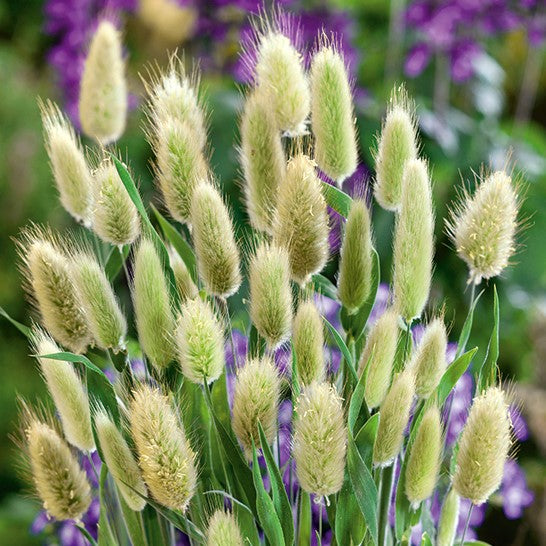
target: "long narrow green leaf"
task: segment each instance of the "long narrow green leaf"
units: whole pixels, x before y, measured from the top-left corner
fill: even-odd
[[[297,541],[297,546],[309,546],[311,543],[311,537],[312,525],[311,514],[310,495],[301,489],[300,492],[299,512],[298,517],[299,523]]]
[[[323,316],[322,318],[327,327],[331,334],[336,344],[340,350],[347,363],[352,375],[354,380],[358,382],[358,377],[355,368],[353,358],[347,346],[339,333],[331,323]]]
[[[342,488],[337,497],[337,503],[334,520],[329,516],[329,521],[334,521],[335,537],[337,544],[361,544],[367,529],[363,516],[359,508],[355,495],[353,494],[351,481],[347,470],[346,469],[344,482]]]
[[[130,252],[130,245],[124,245],[122,248],[121,253],[118,247],[111,247],[110,253],[107,259],[105,266],[105,273],[109,281],[113,283],[122,269],[123,265],[127,258]]]
[[[364,369],[364,371],[360,377],[350,399],[348,415],[348,424],[350,432],[353,433],[355,425],[360,415],[362,406],[366,402],[364,401],[365,395],[365,389],[370,363],[373,358],[374,351],[373,351],[369,358]],[[366,419],[369,419],[369,412],[366,406],[365,411]]]
[[[25,325],[17,321],[11,317],[10,316],[1,306],[0,309],[0,316],[2,316],[10,322],[18,330],[24,335],[28,338],[30,338],[31,334],[31,329]]]
[[[477,377],[477,392],[480,393],[490,385],[495,383],[497,372],[497,362],[499,354],[499,331],[500,313],[498,295],[496,288],[494,285],[494,310],[493,314],[494,318],[494,324],[488,345],[486,356]]]
[[[480,298],[484,291],[482,290],[477,296],[474,301],[469,310],[462,329],[459,338],[457,346],[456,358],[463,354],[465,350],[471,333],[473,322],[473,317],[476,306]]]
[[[106,494],[105,490],[108,471],[106,465],[102,465],[100,473],[99,486],[99,492],[100,512],[98,526],[98,546],[116,546],[117,542],[111,528],[108,515],[110,511],[106,502]]]
[[[326,201],[329,206],[345,218],[347,218],[352,204],[352,198],[341,190],[335,186],[331,185],[326,182],[321,180],[322,192]]]
[[[132,546],[149,546],[142,523],[141,514],[142,513],[133,511],[127,504],[121,494],[118,495],[120,506],[122,510],[123,518],[126,528],[128,534],[132,544]]]
[[[312,279],[314,291],[331,299],[337,301],[337,288],[329,279],[318,273],[313,275]]]
[[[365,465],[370,469],[372,468],[372,461],[373,447],[374,445],[379,423],[379,413],[374,413],[362,427],[357,434],[355,438],[355,443],[362,459]]]
[[[472,360],[478,349],[477,347],[476,347],[459,356],[455,361],[450,364],[444,373],[439,383],[436,391],[437,393],[437,398],[439,406],[441,407],[460,378],[468,368]]]
[[[424,532],[421,539],[421,546],[433,546],[433,544],[427,532]]]

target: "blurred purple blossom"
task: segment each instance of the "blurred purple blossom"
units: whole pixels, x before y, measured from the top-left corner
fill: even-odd
[[[503,509],[505,516],[509,519],[519,519],[523,514],[523,510],[533,502],[534,498],[534,494],[528,487],[524,472],[515,460],[508,460],[505,465],[503,479],[501,484],[500,493],[502,500]]]

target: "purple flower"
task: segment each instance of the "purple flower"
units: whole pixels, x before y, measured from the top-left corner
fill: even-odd
[[[426,68],[430,61],[431,55],[431,51],[429,47],[426,43],[420,42],[415,44],[406,57],[404,68],[405,74],[411,77],[418,77]]]
[[[517,519],[521,517],[524,509],[532,503],[534,499],[534,493],[528,488],[524,472],[518,464],[513,460],[508,460],[505,465],[503,479],[501,484],[500,493],[503,503],[503,509],[505,516],[509,519]]]

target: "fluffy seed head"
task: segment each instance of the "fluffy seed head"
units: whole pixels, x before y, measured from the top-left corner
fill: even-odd
[[[92,39],[87,57],[85,62],[80,87],[79,112],[82,129],[89,137],[97,139],[101,144],[105,145],[118,139],[122,134],[125,128],[127,109],[127,92],[125,76],[125,69],[120,34],[113,24],[106,20],[102,20],[99,25]]]
[[[376,177],[374,188],[375,198],[382,207],[387,210],[398,210],[402,202],[402,185],[406,161],[417,159],[418,151],[416,124],[414,114],[415,106],[413,101],[408,97],[404,86],[392,91],[390,102],[378,142],[377,150],[375,155]]]
[[[427,327],[419,344],[415,350],[409,365],[413,368],[416,382],[416,393],[418,397],[425,399],[429,397],[437,386],[445,370],[446,366],[447,333],[442,318],[438,317],[433,320]]]
[[[298,375],[300,381],[302,385],[308,385],[315,381],[320,383],[325,379],[326,371],[324,356],[324,344],[323,323],[319,311],[311,299],[300,303],[294,319],[292,343],[296,356]]]
[[[443,445],[442,438],[441,419],[439,410],[436,406],[432,406],[425,412],[418,429],[410,453],[406,469],[405,492],[409,501],[415,506],[432,495],[438,479]]]
[[[368,298],[371,289],[372,263],[372,244],[370,218],[369,210],[365,200],[357,199],[352,203],[345,227],[345,232],[341,249],[338,284],[338,296],[343,306],[352,314],[356,313]]]
[[[395,310],[389,309],[382,314],[372,327],[368,335],[365,346],[359,364],[359,376],[366,372],[366,367],[370,359],[367,375],[365,389],[365,399],[369,408],[375,408],[381,405],[389,388],[393,369],[399,332],[398,315]]]
[[[195,189],[192,200],[191,222],[193,226],[193,237],[199,272],[208,292],[213,295],[221,297],[227,297],[235,293],[239,288],[241,281],[239,253],[234,235],[233,227],[229,212],[218,190],[210,184],[202,183]]]
[[[112,349],[116,351],[124,346],[127,329],[126,321],[111,285],[104,271],[97,261],[95,257],[88,253],[81,252],[72,257],[71,262],[74,280],[90,330],[97,345],[104,349]]]
[[[437,541],[437,546],[452,546],[455,538],[459,519],[460,497],[452,488],[447,495],[442,506],[440,518],[438,526]]]
[[[432,201],[431,186],[426,161],[416,159],[406,162],[403,176],[401,209],[396,221],[393,256],[394,268],[393,279],[394,301],[399,313],[406,322],[420,316],[428,299],[432,273],[432,262],[434,250],[434,217]]]
[[[123,245],[133,243],[140,233],[140,221],[138,212],[119,176],[116,168],[110,160],[105,160],[94,173],[96,191],[93,216],[93,230],[103,240],[114,245]]]
[[[298,397],[296,409],[297,416],[294,426],[294,434],[292,451],[296,464],[297,476],[301,486],[306,492],[321,496],[333,495],[341,489],[344,477],[347,436],[341,399],[333,386],[327,383],[311,383]]]
[[[241,124],[241,141],[240,156],[244,177],[244,187],[247,209],[251,223],[256,229],[270,233],[272,229],[273,218],[276,205],[278,187],[285,174],[286,168],[286,161],[279,132],[276,124],[274,115],[266,96],[258,91],[254,91],[246,98]]]
[[[462,202],[451,211],[451,217],[447,224],[458,254],[469,266],[469,282],[479,284],[483,278],[487,279],[499,275],[507,265],[515,250],[515,235],[517,228],[517,217],[519,205],[517,193],[510,176],[502,171],[497,171],[486,178],[477,188],[473,196],[466,193]]]
[[[184,376],[194,383],[200,384],[213,382],[220,376],[224,368],[224,339],[222,326],[208,303],[197,298],[188,301],[181,307],[179,322],[176,333],[176,338],[178,357]]]
[[[89,227],[91,223],[91,219],[93,200],[92,179],[80,141],[67,118],[52,101],[41,104],[42,121],[44,129],[45,144],[55,181],[63,207],[78,221]]]
[[[249,268],[250,298],[250,317],[258,332],[266,341],[271,348],[275,348],[287,339],[290,333],[292,318],[292,294],[290,282],[290,270],[288,254],[285,249],[266,243],[261,243],[251,260]]]
[[[389,466],[398,454],[402,444],[404,431],[407,424],[415,390],[415,382],[412,370],[406,369],[395,378],[392,385],[380,407],[380,418],[378,430],[374,446],[373,457],[374,464],[380,466]]]
[[[95,413],[94,420],[101,449],[107,466],[114,479],[119,490],[128,506],[135,511],[142,511],[147,503],[140,495],[146,496],[147,492],[139,467],[132,452],[123,435],[102,407]]]
[[[255,78],[259,91],[264,94],[274,113],[278,129],[293,136],[305,133],[305,122],[310,110],[310,94],[308,82],[304,70],[302,55],[298,51],[287,36],[277,31],[269,31],[261,37],[258,48],[255,72]]]
[[[343,57],[334,44],[324,44],[321,48],[313,57],[310,74],[311,94],[311,117],[313,132],[315,136],[315,159],[319,167],[331,178],[340,182],[355,171],[357,167],[358,157],[356,138],[355,118],[353,110],[351,86],[349,82],[347,70]]]
[[[198,289],[192,278],[188,269],[185,263],[174,249],[170,248],[169,251],[170,264],[174,274],[177,288],[183,302],[189,299],[195,299],[198,295]]]
[[[503,391],[497,387],[491,387],[474,399],[468,418],[460,438],[455,473],[453,480],[453,488],[462,497],[468,498],[475,504],[482,504],[499,487],[503,475],[504,465],[508,455],[511,444],[510,434],[511,426],[507,403]]]
[[[288,162],[286,174],[279,187],[278,202],[273,232],[274,241],[280,246],[288,249],[292,279],[302,285],[306,284],[312,275],[321,271],[328,259],[329,249],[328,236],[329,232],[327,210],[326,203],[321,190],[321,184],[315,172],[314,164],[306,155],[298,154]]]
[[[182,425],[169,400],[157,389],[141,383],[134,392],[129,411],[131,433],[137,450],[139,463],[145,482],[156,501],[169,508],[185,512],[197,486],[197,472],[195,464],[195,455],[187,439]]]
[[[147,239],[142,239],[135,255],[133,287],[133,298],[139,341],[144,352],[158,371],[166,368],[175,357],[173,334],[176,325],[171,307],[168,286],[164,274],[160,258],[153,243]]]
[[[216,510],[209,520],[206,536],[206,546],[243,546],[244,542],[237,521],[232,513],[222,510]]]
[[[238,370],[235,385],[233,404],[233,429],[249,460],[252,460],[252,442],[259,448],[260,444],[260,438],[258,430],[258,421],[261,425],[269,444],[274,440],[277,429],[277,421],[280,392],[280,379],[275,365],[270,358],[265,357],[261,359],[249,359],[244,366]]]

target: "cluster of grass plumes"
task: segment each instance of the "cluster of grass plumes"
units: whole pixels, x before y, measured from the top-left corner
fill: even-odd
[[[115,541],[119,532],[136,544],[170,542],[172,527],[190,536],[194,545],[304,544],[312,534],[310,500],[320,503],[319,541],[326,504],[329,529],[338,544],[363,543],[383,546],[405,541],[437,491],[443,505],[436,542],[450,546],[455,538],[460,496],[481,504],[498,488],[511,445],[509,416],[492,350],[483,363],[471,362],[477,349],[465,350],[473,331],[463,332],[453,364],[447,361],[446,305],[432,298],[435,221],[432,170],[420,154],[415,107],[403,89],[395,90],[378,139],[374,193],[379,205],[395,214],[389,302],[382,312],[374,307],[380,280],[387,281],[373,237],[372,203],[345,194],[334,184],[355,171],[359,153],[347,67],[333,40],[320,36],[307,72],[295,29],[278,16],[256,26],[255,55],[247,60],[255,78],[242,107],[240,153],[243,193],[252,235],[240,242],[223,186],[209,167],[206,113],[197,75],[190,75],[176,56],[164,71],[153,69],[148,95],[146,134],[155,154],[154,171],[165,209],[150,218],[127,166],[108,150],[85,151],[63,114],[52,104],[43,105],[45,139],[62,205],[83,227],[78,234],[53,234],[49,228],[28,227],[19,239],[21,266],[37,324],[19,329],[28,335],[59,421],[25,409],[22,442],[38,497],[53,518],[81,520],[93,493],[78,460],[97,449],[102,460],[100,541]],[[469,263],[471,283],[499,274],[515,249],[518,198],[509,174],[496,171],[456,208],[450,224],[457,252]],[[125,120],[123,69],[117,30],[100,25],[92,42],[82,85],[83,129],[102,145],[118,137]],[[476,397],[456,449],[446,446],[444,430],[450,423],[449,393],[472,363],[476,378]],[[328,205],[344,218],[340,257],[330,256]],[[244,301],[236,322],[249,346],[242,351],[232,323],[234,294]],[[336,301],[340,317],[325,319],[325,297]],[[411,328],[418,323],[425,330],[418,343]],[[389,507],[394,497],[395,524],[390,524]],[[338,368],[333,361],[332,349],[343,355]],[[466,324],[472,325],[473,291]],[[131,294],[121,305],[120,288]]]

